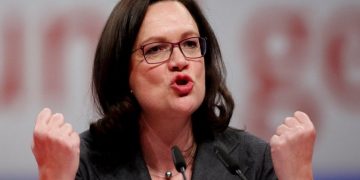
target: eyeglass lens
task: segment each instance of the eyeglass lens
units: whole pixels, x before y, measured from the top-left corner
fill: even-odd
[[[192,59],[203,57],[206,51],[206,42],[205,38],[198,37],[194,37],[192,38],[185,39],[177,43],[161,42],[157,42],[144,45],[142,49],[145,59],[148,63],[159,63],[165,61],[169,59],[173,50],[174,46],[179,46],[180,50],[184,56],[184,57]]]

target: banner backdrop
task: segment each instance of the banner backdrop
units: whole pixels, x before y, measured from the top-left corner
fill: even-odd
[[[317,179],[360,179],[360,130],[360,4],[359,0],[275,1],[198,0],[218,38],[227,68],[227,82],[237,103],[231,126],[247,130],[266,140],[270,138],[279,124],[296,110],[306,111],[311,117],[317,129],[317,138],[314,157],[314,171]],[[27,1],[23,0],[1,0],[0,6],[0,179],[37,179],[36,163],[31,152],[32,133],[37,113],[44,107],[49,107],[57,112],[61,112],[77,131],[81,132],[88,128],[89,123],[97,119],[90,93],[90,78],[93,58],[97,41],[106,20],[117,1],[71,0],[56,1],[44,0]]]

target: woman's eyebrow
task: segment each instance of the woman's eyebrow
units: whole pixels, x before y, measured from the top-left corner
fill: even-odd
[[[139,46],[141,46],[145,44],[156,42],[173,42],[166,37],[167,36],[159,35],[160,36],[155,35],[157,36],[152,36],[147,38],[139,43]],[[198,32],[194,31],[187,31],[183,33],[182,33],[179,40],[178,41],[183,39],[195,36],[200,36]]]

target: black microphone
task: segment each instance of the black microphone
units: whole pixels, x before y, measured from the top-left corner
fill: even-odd
[[[236,175],[241,179],[243,180],[247,180],[247,179],[241,171],[239,167],[228,155],[224,150],[219,147],[215,147],[215,154],[216,154],[218,158],[231,174]]]
[[[171,150],[172,154],[173,161],[177,171],[181,173],[183,175],[183,179],[186,180],[185,171],[187,166],[184,158],[181,152],[177,146],[175,146],[177,145],[173,146]]]

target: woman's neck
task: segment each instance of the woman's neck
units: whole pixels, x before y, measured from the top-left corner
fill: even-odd
[[[183,153],[187,162],[192,162],[193,157],[196,149],[196,145],[193,136],[191,118],[181,120],[177,119],[170,119],[166,120],[153,119],[145,118],[143,115],[140,121],[141,143],[144,159],[149,169],[164,175],[166,171],[176,172],[172,159],[171,152],[171,148],[175,145],[177,145]]]

